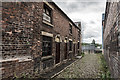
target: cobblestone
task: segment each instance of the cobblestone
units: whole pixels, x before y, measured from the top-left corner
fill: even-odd
[[[64,71],[57,76],[55,77],[58,78],[100,78],[100,74],[101,70],[100,71],[101,68],[100,55],[96,54],[86,54],[83,58],[74,63],[70,66],[64,70]]]

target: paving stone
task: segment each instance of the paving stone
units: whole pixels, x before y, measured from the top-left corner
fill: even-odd
[[[101,57],[96,54],[86,54],[84,57],[73,64],[61,73],[57,76],[55,77],[58,78],[100,78],[100,70],[101,72],[100,67],[101,63],[100,62],[100,58],[98,57]]]

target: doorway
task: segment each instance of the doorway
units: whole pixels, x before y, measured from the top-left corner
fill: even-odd
[[[75,43],[73,47],[74,48],[73,51],[73,57],[74,57],[76,53],[75,50]]]
[[[64,54],[64,58],[67,59],[68,52],[67,49],[67,43],[65,43],[65,47],[64,51],[65,53]]]
[[[60,62],[60,43],[58,42],[56,42],[56,55],[55,64],[56,64]]]

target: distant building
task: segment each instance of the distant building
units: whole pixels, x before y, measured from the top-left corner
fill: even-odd
[[[102,53],[102,51],[101,47],[97,46],[99,47],[95,47],[95,45],[93,44],[88,44],[86,45],[82,45],[82,52],[86,54],[87,54],[90,53],[88,54],[94,53],[92,54],[97,53]]]
[[[82,45],[82,52],[86,53],[86,54],[90,53],[88,54],[95,53],[95,45],[91,44],[87,44],[89,45]]]

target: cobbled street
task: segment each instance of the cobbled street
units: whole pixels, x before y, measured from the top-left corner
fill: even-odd
[[[100,77],[101,67],[100,55],[98,54],[85,54],[85,56],[81,59],[80,59],[67,68],[61,73],[57,76],[55,77],[58,78],[99,78]]]

